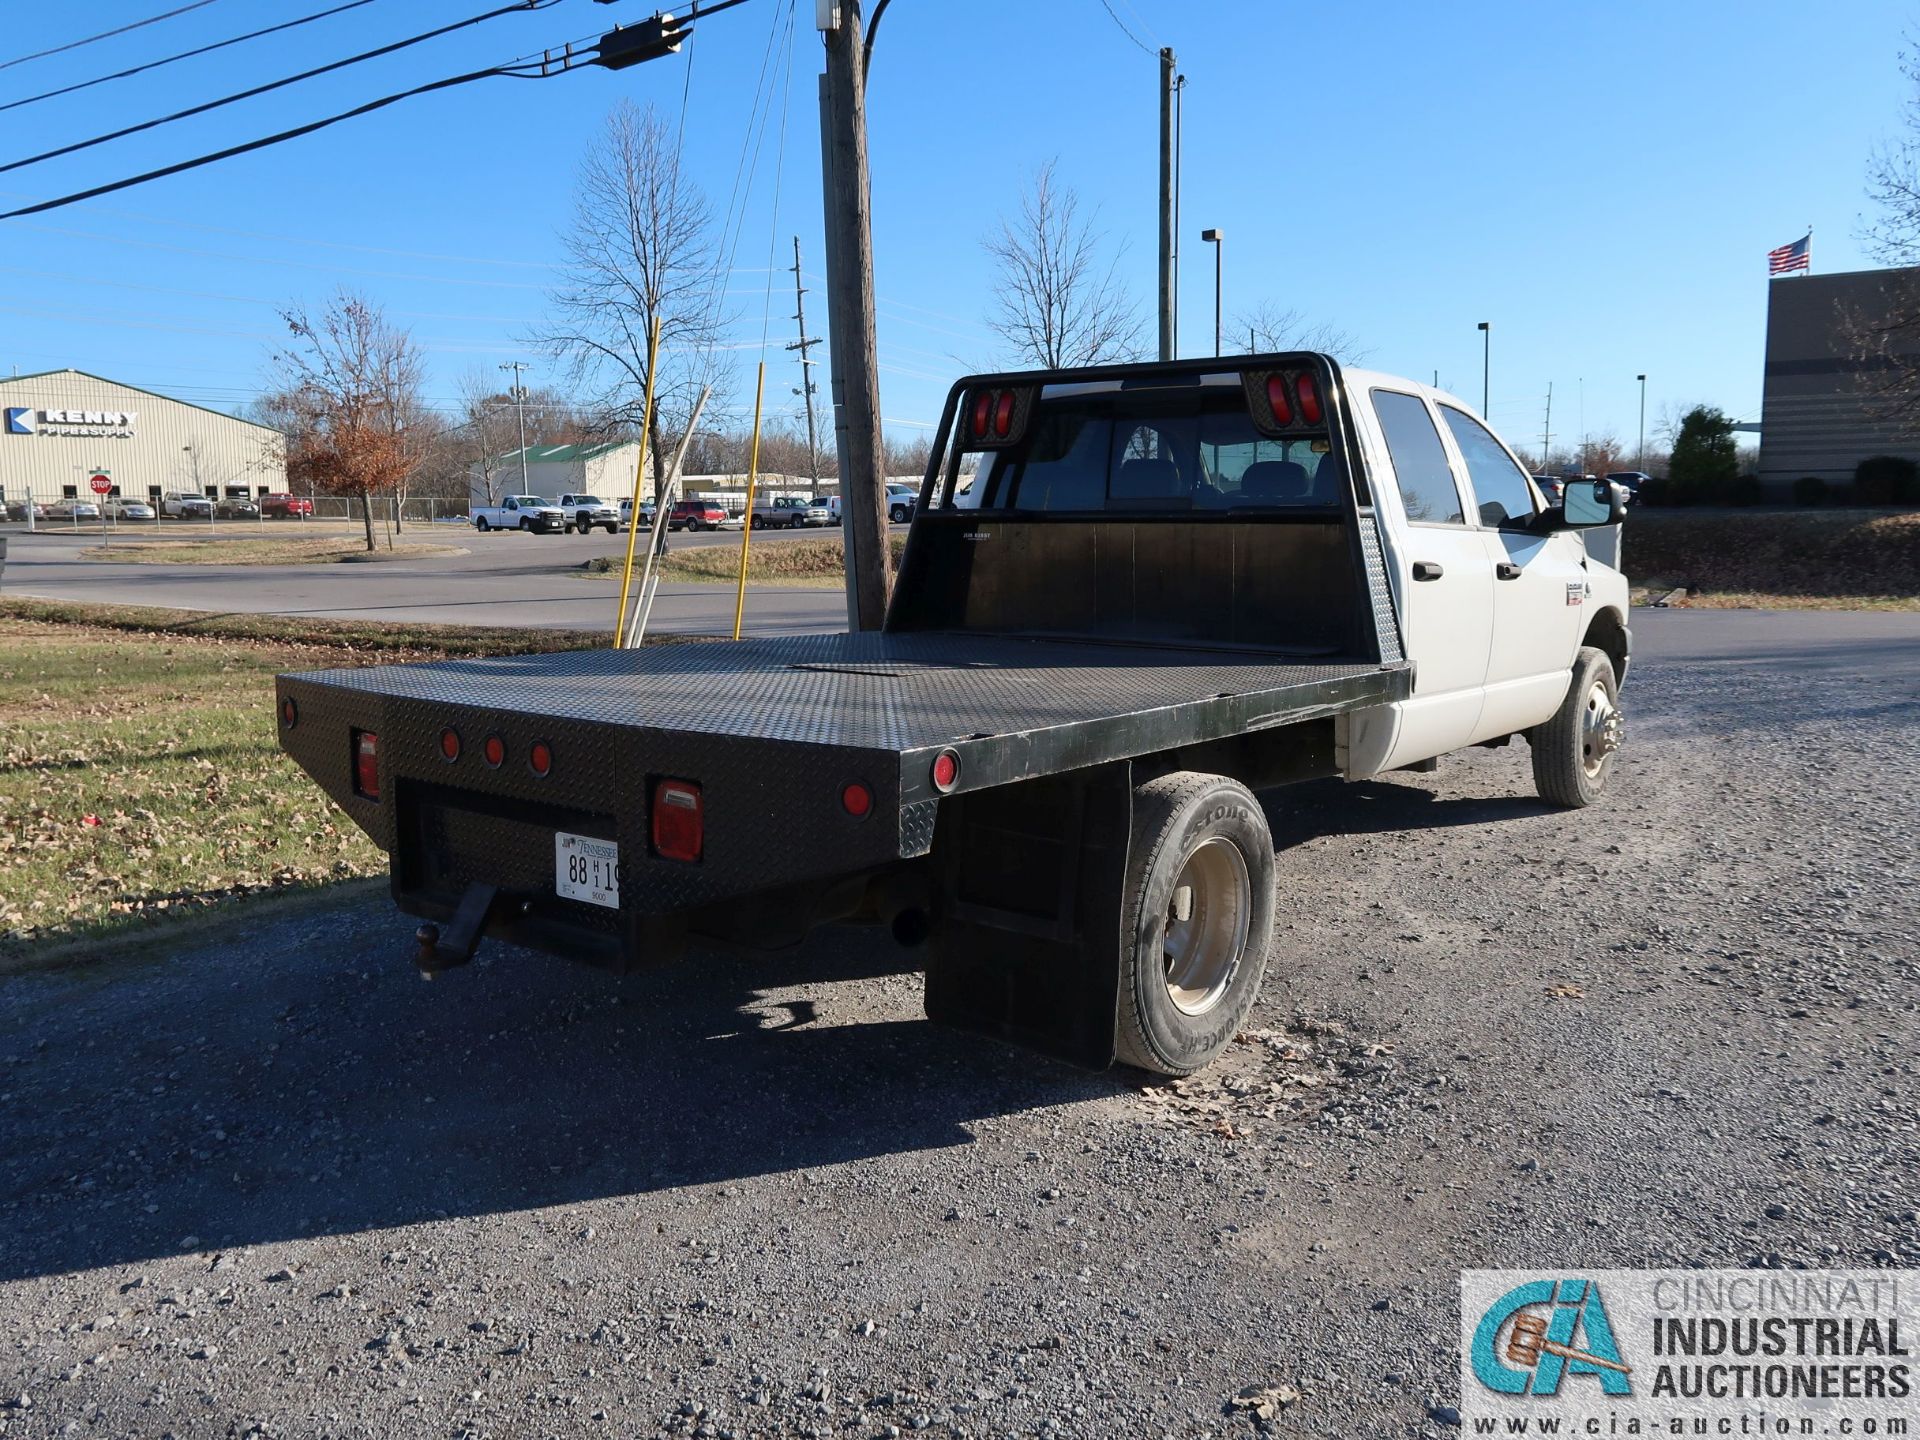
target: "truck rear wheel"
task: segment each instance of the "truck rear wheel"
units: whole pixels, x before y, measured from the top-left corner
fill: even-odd
[[[1622,719],[1618,697],[1618,684],[1610,657],[1603,651],[1589,645],[1578,652],[1569,689],[1555,715],[1528,732],[1537,791],[1543,800],[1560,807],[1581,808],[1598,799],[1607,784],[1621,739]]]
[[[1218,1056],[1245,1022],[1264,974],[1273,925],[1275,864],[1270,832],[1259,804],[1245,787],[1225,777],[1197,772],[1177,772],[1136,786],[1124,902],[1117,1052],[1123,1062],[1163,1075],[1189,1075]]]

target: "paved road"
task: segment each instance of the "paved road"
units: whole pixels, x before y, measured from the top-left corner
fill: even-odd
[[[1277,956],[1245,1041],[1210,1073],[1172,1087],[1074,1071],[924,1023],[912,961],[866,930],[830,930],[777,957],[699,951],[681,967],[618,979],[505,947],[428,987],[406,965],[406,923],[374,891],[84,969],[11,980],[0,994],[0,1413],[7,1435],[835,1436],[1241,1437],[1252,1427],[1222,1408],[1245,1385],[1297,1388],[1278,1435],[1455,1436],[1434,1413],[1456,1401],[1457,1271],[1464,1266],[1920,1266],[1918,813],[1920,617],[1641,612],[1622,766],[1603,806],[1552,813],[1533,800],[1523,746],[1447,758],[1436,774],[1276,791],[1267,807],[1281,850]]]
[[[296,566],[138,565],[79,559],[79,551],[98,544],[98,536],[10,533],[3,593],[75,601],[375,620],[610,630],[618,579],[579,579],[578,566],[591,557],[624,553],[626,536],[478,535],[464,528],[441,526],[430,537],[468,548],[465,555],[374,562]],[[840,590],[749,587],[745,628],[752,634],[779,635],[845,628],[845,602]],[[731,630],[735,594],[727,586],[663,583],[653,613],[653,629],[673,633],[723,633]],[[738,533],[672,536],[673,547],[739,543]],[[754,544],[780,544],[795,536],[755,533]]]

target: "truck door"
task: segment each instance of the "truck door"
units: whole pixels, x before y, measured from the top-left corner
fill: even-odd
[[[1472,742],[1479,721],[1493,625],[1494,583],[1484,536],[1468,520],[1466,503],[1428,403],[1418,395],[1377,387],[1369,393],[1393,471],[1401,518],[1394,537],[1407,655],[1414,668],[1413,695],[1401,705],[1401,724],[1382,769],[1390,769],[1441,754]]]
[[[1536,514],[1535,493],[1525,471],[1491,432],[1464,411],[1442,404],[1439,409],[1470,480],[1480,531],[1494,577],[1494,615],[1485,699],[1474,739],[1488,739],[1521,731],[1549,718],[1565,694],[1585,612],[1586,584],[1583,546],[1572,532],[1544,536],[1515,526]]]

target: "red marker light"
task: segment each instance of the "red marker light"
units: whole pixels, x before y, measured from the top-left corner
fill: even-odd
[[[292,697],[288,696],[282,699],[280,706],[280,719],[284,727],[288,729],[294,728],[298,722],[298,711],[296,703]]]
[[[442,731],[439,740],[440,749],[444,759],[450,763],[458,760],[462,750],[461,738],[456,730],[448,728]]]
[[[992,416],[993,398],[990,392],[981,391],[977,394],[973,402],[971,420],[972,433],[977,437],[984,438],[988,433]]]
[[[1299,404],[1299,411],[1303,422],[1317,426],[1323,419],[1323,410],[1315,378],[1310,373],[1301,373],[1295,379],[1295,391]]]
[[[505,743],[498,734],[489,734],[483,742],[483,756],[488,766],[497,769],[503,764],[506,756]]]
[[[959,772],[959,758],[952,750],[945,750],[935,757],[931,770],[931,778],[934,786],[940,793],[946,793],[952,790],[957,783]]]
[[[699,862],[703,849],[703,806],[700,786],[694,782],[678,780],[660,780],[655,784],[651,812],[651,835],[654,851],[659,857],[689,863]]]
[[[857,781],[846,784],[841,794],[841,800],[844,810],[855,819],[863,818],[871,812],[873,801],[872,792],[863,784]]]
[[[354,730],[351,734],[356,794],[377,801],[380,797],[378,758],[378,735],[373,732]]]
[[[1010,434],[1015,403],[1015,396],[1012,390],[1000,393],[994,412],[993,423],[994,434],[999,438],[1007,438]]]
[[[1286,379],[1283,375],[1276,374],[1269,377],[1266,384],[1266,392],[1275,423],[1281,426],[1291,425],[1293,418],[1292,404],[1288,395]]]
[[[550,746],[545,741],[534,741],[529,750],[529,766],[535,776],[544,778],[551,772],[553,756]]]

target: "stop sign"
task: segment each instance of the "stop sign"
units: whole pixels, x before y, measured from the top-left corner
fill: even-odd
[[[93,493],[104,496],[110,492],[112,485],[109,476],[102,474],[96,474],[91,477],[90,486]]]

